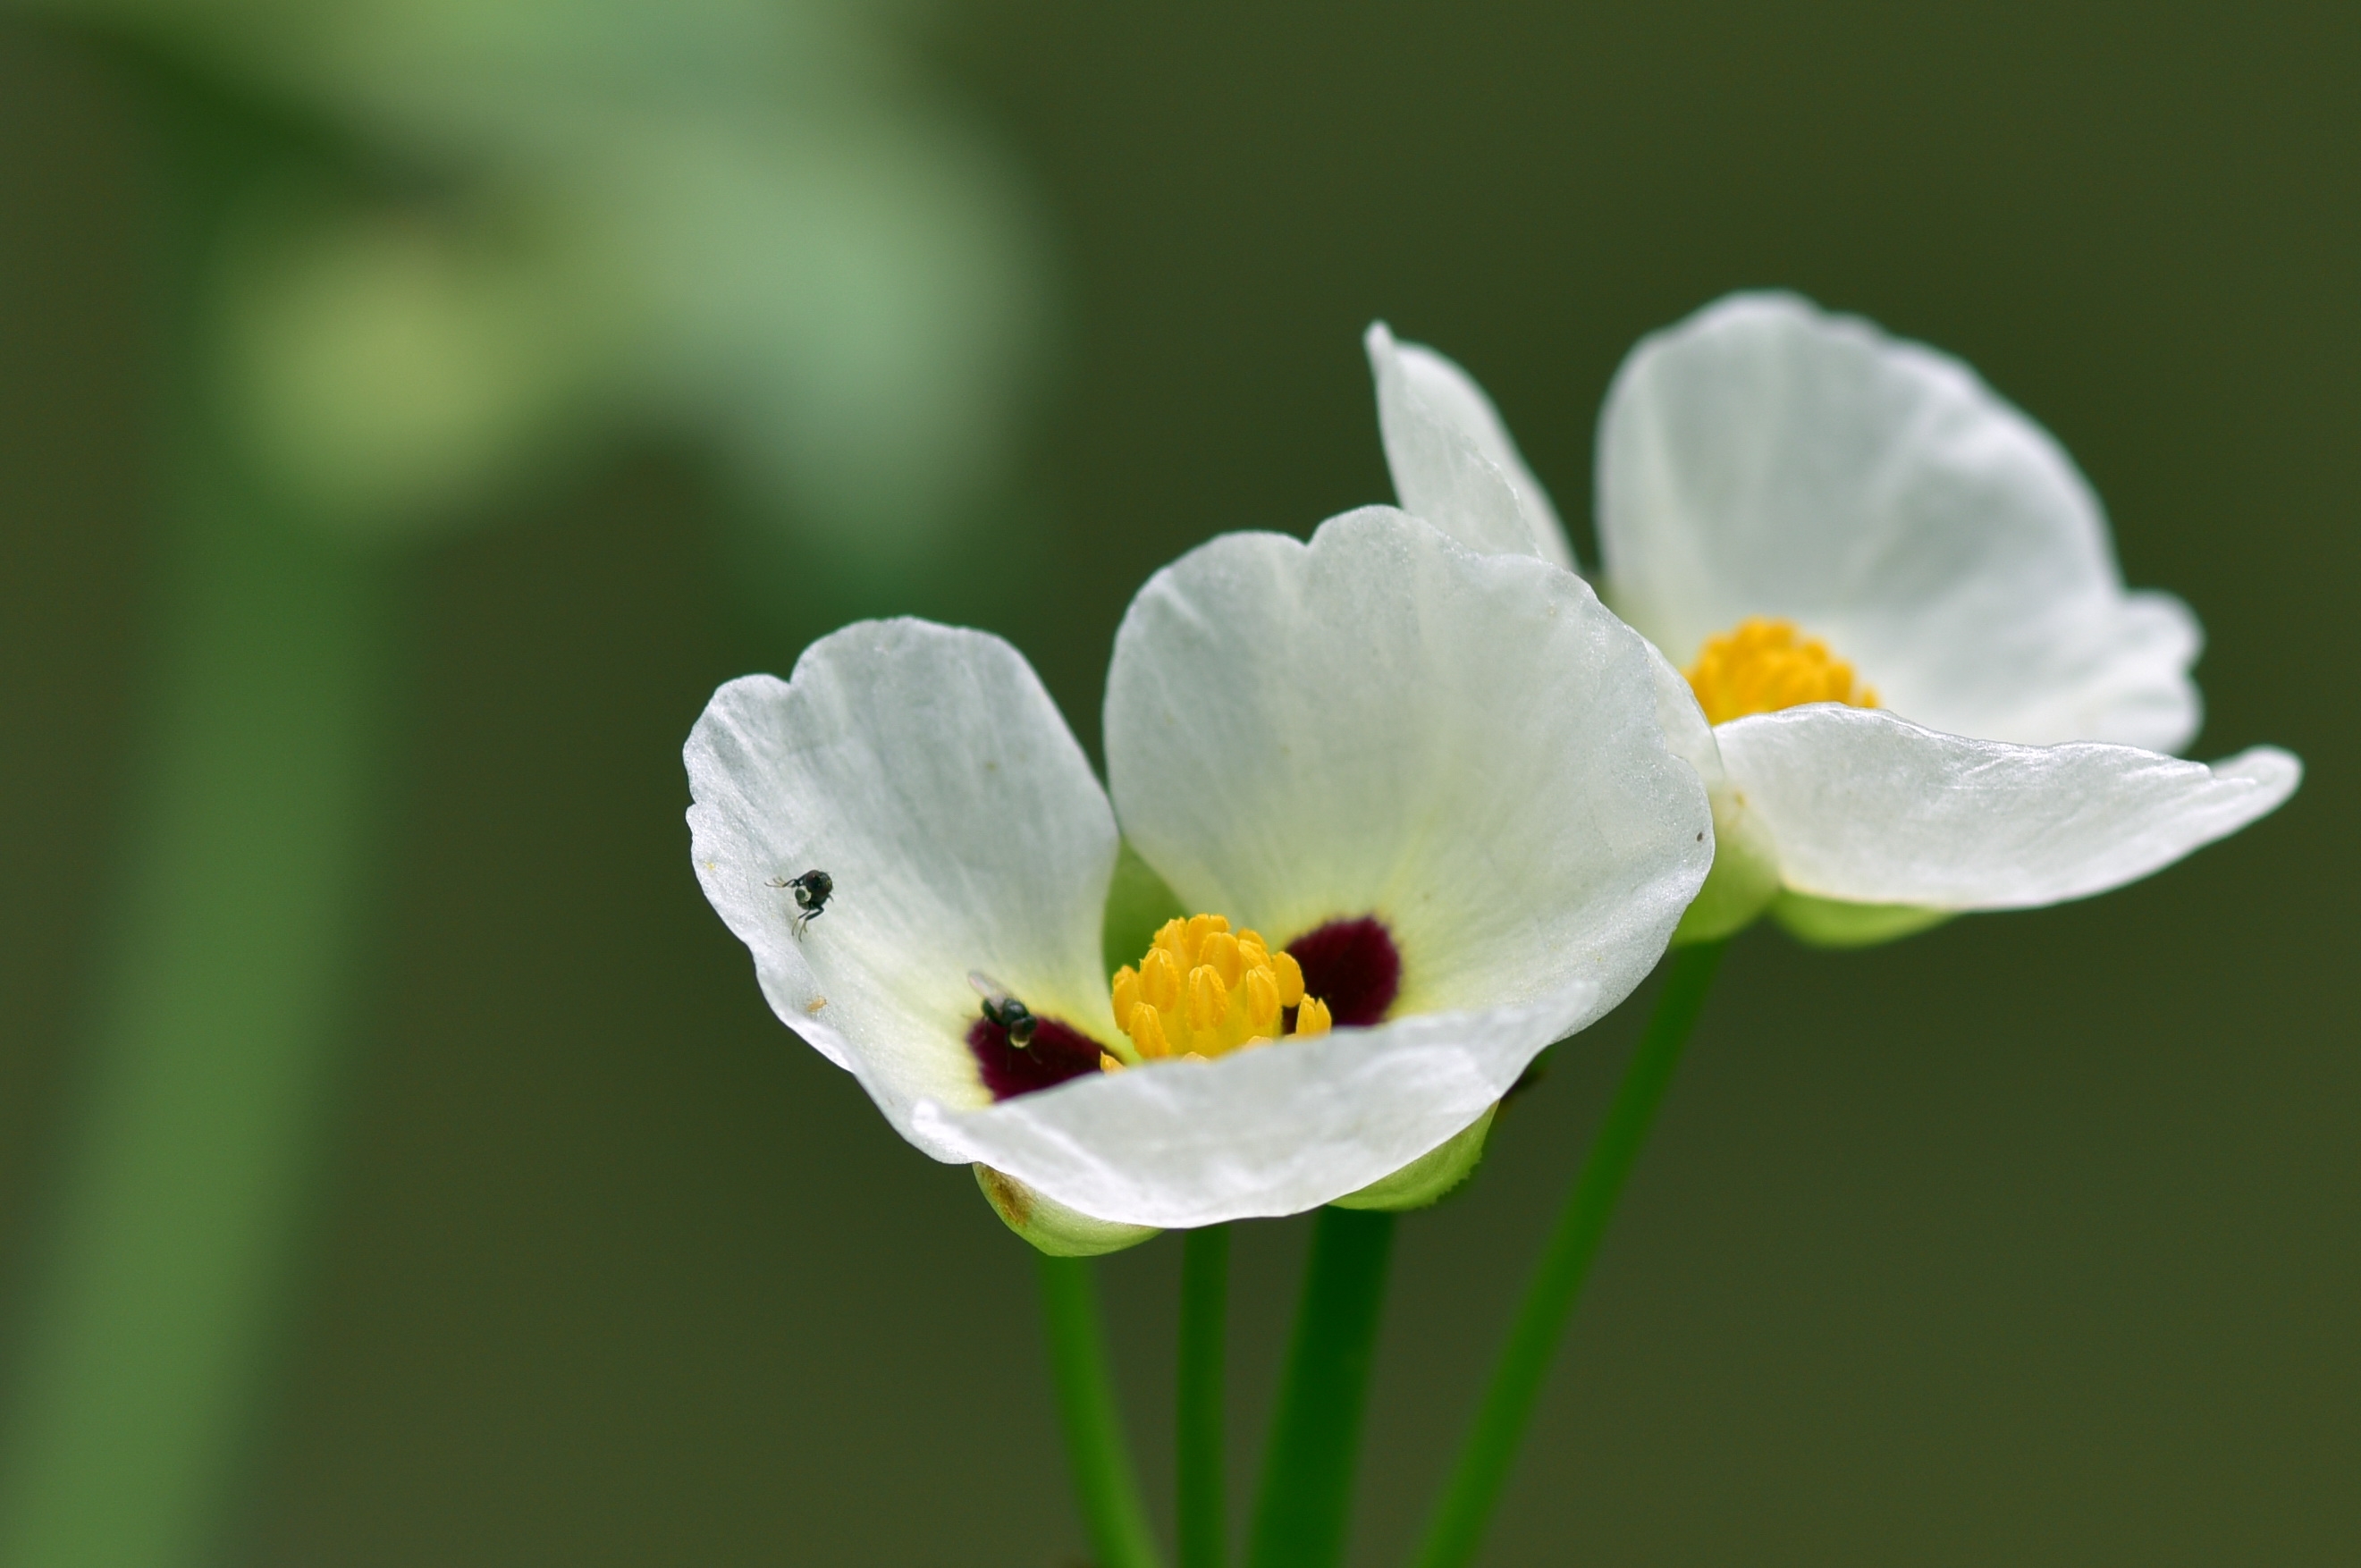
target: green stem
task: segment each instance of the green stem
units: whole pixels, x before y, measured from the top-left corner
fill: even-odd
[[[131,843],[119,934],[27,1326],[0,1487],[0,1565],[82,1563],[167,1568],[206,1557],[279,1321],[335,1051],[350,1026],[341,1011],[354,915],[368,902],[363,854],[383,663],[379,574],[350,552],[217,493],[197,497],[177,554],[158,733]]]
[[[1078,1499],[1099,1568],[1156,1568],[1158,1558],[1122,1431],[1101,1323],[1093,1277],[1088,1260],[1044,1255],[1039,1258],[1040,1287],[1052,1373]]]
[[[1180,1568],[1224,1568],[1227,1557],[1224,1454],[1225,1316],[1228,1281],[1229,1232],[1225,1224],[1186,1232],[1183,1244],[1177,1409],[1177,1502]]]
[[[1290,1356],[1265,1464],[1248,1560],[1252,1568],[1332,1568],[1343,1560],[1362,1420],[1394,1230],[1393,1213],[1329,1208],[1320,1211]]]
[[[387,565],[266,497],[233,460],[209,413],[203,291],[221,215],[280,148],[270,129],[158,82],[161,269],[164,575],[149,725],[115,875],[121,888],[100,997],[17,1342],[0,1472],[0,1568],[176,1568],[211,1559],[269,1366],[338,1051],[352,1028],[345,993],[357,919],[375,901],[366,866],[390,663]]]
[[[1727,945],[1725,940],[1675,949],[1653,1014],[1579,1172],[1520,1309],[1476,1418],[1430,1523],[1415,1568],[1460,1568],[1472,1559],[1511,1467],[1521,1439],[1618,1197],[1645,1140]]]

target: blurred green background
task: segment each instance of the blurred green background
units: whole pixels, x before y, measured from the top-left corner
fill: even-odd
[[[304,468],[305,454],[400,422],[401,388],[291,428],[303,504],[376,585],[356,597],[383,627],[357,834],[337,873],[353,955],[336,980],[262,1352],[245,1374],[214,1492],[187,1561],[241,1564],[943,1564],[1051,1568],[1082,1555],[1038,1351],[1028,1250],[773,1019],[686,868],[679,745],[708,691],[881,610],[983,626],[1013,639],[1094,748],[1104,658],[1128,594],[1152,567],[1219,531],[1312,525],[1389,492],[1357,332],[1377,315],[1466,364],[1499,403],[1586,545],[1591,422],[1609,375],[1639,334],[1736,286],[1785,285],[1960,354],[2055,432],[2092,477],[2131,581],[2186,596],[2206,624],[2201,757],[2275,740],[2300,751],[2304,791],[2275,817],[2148,883],[2096,901],[1824,956],[1757,930],[1737,947],[1611,1235],[1484,1561],[1639,1564],[2349,1563],[2361,1554],[2361,1065],[2352,982],[2355,596],[2361,535],[2361,15],[2349,6],[1140,5],[1014,2],[893,8],[882,119],[810,117],[814,81],[738,84],[819,128],[782,135],[742,189],[838,167],[861,199],[881,191],[872,253],[945,264],[886,280],[853,347],[782,328],[774,357],[795,373],[711,372],[761,310],[775,237],[809,232],[798,210],[729,241],[735,282],[664,296],[604,272],[568,294],[545,271],[502,298],[597,341],[476,405],[429,383],[411,445]],[[418,125],[531,155],[466,175],[502,190],[561,187],[587,142],[310,92],[166,27],[0,16],[0,1393],[24,1384],[78,1118],[103,1081],[88,1046],[148,867],[141,818],[184,555],[158,520],[179,464],[190,346],[187,148],[205,135],[364,214],[421,182]],[[1555,1053],[1466,1195],[1404,1224],[1377,1379],[1355,1561],[1387,1564],[1415,1528],[1563,1182],[1636,1032],[1637,1003]],[[1168,1237],[1103,1268],[1136,1442],[1162,1517],[1178,1245]],[[1289,1316],[1305,1227],[1241,1227],[1234,1319],[1234,1442],[1243,1496]],[[891,341],[831,468],[763,446],[858,400],[862,345]],[[708,107],[729,51],[681,64],[676,97]],[[475,427],[506,418],[506,465],[452,458]],[[847,319],[827,280],[780,264],[823,324]],[[700,218],[637,209],[611,220],[691,239]],[[335,362],[275,407],[314,410]],[[681,334],[710,338],[689,369],[664,359]]]

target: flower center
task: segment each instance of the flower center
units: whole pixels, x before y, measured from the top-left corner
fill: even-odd
[[[1875,691],[1858,684],[1851,664],[1837,657],[1818,640],[1802,638],[1793,621],[1750,617],[1728,633],[1709,638],[1686,675],[1710,724],[1719,725],[1741,717],[1819,702],[1833,702],[1865,707],[1877,707]]]
[[[1227,919],[1216,914],[1167,921],[1137,968],[1127,965],[1117,971],[1111,984],[1114,1018],[1143,1060],[1193,1056],[1207,1058],[1285,1037],[1309,1037],[1327,1033],[1333,1022],[1329,1009],[1319,998],[1306,995],[1302,969],[1287,950],[1272,951],[1259,933],[1249,929],[1232,933]],[[1119,1066],[1111,1056],[1104,1065]]]

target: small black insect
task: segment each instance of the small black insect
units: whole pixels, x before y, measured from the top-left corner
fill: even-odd
[[[811,921],[824,913],[827,903],[833,892],[833,879],[824,871],[813,869],[790,881],[773,878],[768,884],[774,888],[791,889],[797,912],[793,924],[798,934]]]
[[[1029,1047],[1037,1032],[1038,1021],[1020,1001],[1008,994],[1005,987],[982,972],[970,970],[968,981],[982,998],[982,1015],[988,1021],[1004,1028],[1011,1044],[1020,1048]]]

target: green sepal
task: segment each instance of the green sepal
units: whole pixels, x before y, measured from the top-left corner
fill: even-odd
[[[1847,948],[1877,945],[1916,934],[1949,920],[1959,912],[1904,905],[1871,905],[1829,899],[1787,890],[1780,893],[1770,907],[1773,917],[1795,939],[1812,947]]]
[[[1499,1107],[1497,1102],[1457,1135],[1392,1173],[1356,1191],[1333,1201],[1333,1207],[1354,1210],[1400,1212],[1429,1207],[1462,1184],[1474,1173],[1485,1151],[1488,1130]]]
[[[1726,785],[1710,790],[1715,856],[1708,876],[1680,921],[1670,941],[1675,947],[1728,938],[1763,916],[1781,892],[1775,850],[1741,793]]]
[[[1126,840],[1121,841],[1103,916],[1103,958],[1109,975],[1126,965],[1136,964],[1148,949],[1158,930],[1170,919],[1187,916],[1188,912],[1162,878]]]
[[[1082,1213],[1043,1195],[1016,1179],[979,1162],[972,1167],[980,1189],[994,1210],[1011,1230],[1047,1255],[1061,1257],[1092,1256],[1129,1248],[1160,1234],[1157,1228],[1105,1221]]]

